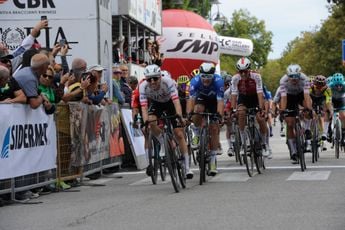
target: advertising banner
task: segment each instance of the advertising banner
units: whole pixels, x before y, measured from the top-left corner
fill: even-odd
[[[42,107],[40,107],[34,110],[27,105],[23,105],[19,104],[15,105],[9,104],[0,104],[0,115],[4,121],[0,123],[0,139],[1,143],[0,166],[0,179],[12,178],[24,175],[56,168],[56,157],[57,153],[56,138],[56,127],[53,115],[47,115]]]
[[[242,38],[227,37],[223,36],[218,36],[220,48],[220,53],[241,56],[248,56],[252,53],[253,49],[253,43],[251,40]]]

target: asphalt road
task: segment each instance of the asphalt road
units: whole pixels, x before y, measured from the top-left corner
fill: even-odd
[[[259,229],[288,230],[292,229],[315,230],[345,230],[345,154],[342,152],[340,159],[335,159],[333,150],[328,147],[327,151],[321,153],[321,159],[315,164],[311,164],[311,154],[306,154],[307,170],[302,173],[298,165],[292,165],[289,159],[285,140],[280,137],[276,126],[271,143],[273,150],[273,159],[266,161],[267,168],[262,175],[256,174],[250,179],[247,175],[245,169],[226,155],[226,142],[223,135],[222,142],[224,149],[224,154],[218,158],[220,173],[215,177],[209,179],[202,187],[198,183],[198,171],[196,166],[194,179],[188,181],[187,188],[179,193],[174,193],[172,186],[169,182],[160,182],[154,186],[143,171],[132,171],[124,170],[120,173],[110,174],[97,180],[89,181],[89,184],[98,184],[106,186],[83,186],[71,189],[67,192],[62,192],[41,196],[34,200],[42,203],[25,205],[19,204],[0,207],[0,230],[19,230],[30,229],[34,230],[77,229],[89,230],[128,229],[236,229],[246,230]]]

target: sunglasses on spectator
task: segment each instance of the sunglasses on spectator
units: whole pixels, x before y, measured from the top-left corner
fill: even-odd
[[[53,76],[48,74],[43,74],[42,76],[45,78],[53,79]]]
[[[4,64],[10,63],[10,59],[4,58],[6,59],[0,59],[0,62]]]
[[[203,79],[212,79],[214,75],[212,74],[200,74],[200,77]]]
[[[300,74],[292,74],[287,76],[290,78],[293,79],[299,79],[300,78]]]
[[[151,78],[147,78],[146,81],[151,82],[152,82],[152,80],[156,82],[156,80],[157,82],[160,77],[149,77]]]

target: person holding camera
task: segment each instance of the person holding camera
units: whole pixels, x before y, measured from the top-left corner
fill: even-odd
[[[87,77],[89,77],[90,81],[90,85],[88,86],[86,90],[86,94],[87,98],[84,98],[84,102],[88,103],[89,104],[97,105],[101,104],[104,105],[108,103],[108,101],[106,98],[106,94],[108,91],[108,87],[106,83],[101,83],[102,74],[104,69],[101,65],[95,65],[90,67],[88,71],[85,73]]]

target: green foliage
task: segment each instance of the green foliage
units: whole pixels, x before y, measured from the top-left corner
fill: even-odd
[[[252,54],[250,58],[258,69],[266,64],[268,55],[271,50],[272,42],[272,32],[266,30],[265,21],[259,20],[255,17],[250,15],[250,13],[246,10],[241,9],[234,12],[232,16],[232,20],[224,26],[214,26],[218,34],[225,36],[244,38],[251,39],[254,45],[254,49]]]

